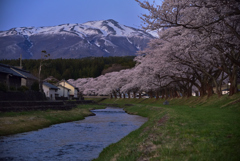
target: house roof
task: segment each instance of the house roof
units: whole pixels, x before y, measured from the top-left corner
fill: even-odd
[[[229,91],[229,89],[224,89],[221,91]]]
[[[57,85],[57,87],[61,87],[66,89],[70,91],[71,89],[65,87],[61,85]]]
[[[11,69],[15,71],[21,75],[26,78],[38,80],[38,78],[33,75],[28,71],[14,67],[11,67]]]
[[[25,77],[19,74],[19,73],[14,70],[11,69],[11,66],[10,66],[3,64],[0,63],[0,71],[1,73],[10,74],[13,76],[15,76],[23,78]]]
[[[49,78],[44,79],[44,81],[50,81],[55,82],[59,82],[59,80],[52,76],[47,77]]]
[[[28,71],[24,70],[11,66],[5,64],[1,64],[0,62],[0,72],[2,73],[11,74],[11,75],[23,78],[28,78],[37,80],[38,78],[34,76]]]
[[[78,88],[73,85],[66,80],[62,80],[57,83],[58,84],[62,83],[60,82],[65,82],[72,86],[73,87],[78,90]]]
[[[44,83],[42,84],[46,86],[50,88],[48,89],[58,89],[58,87],[47,82],[42,82]]]

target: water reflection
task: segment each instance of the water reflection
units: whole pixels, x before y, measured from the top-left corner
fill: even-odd
[[[100,110],[91,111],[97,115],[95,116],[88,117],[83,120],[79,121],[54,125],[48,128],[43,129],[36,131],[24,133],[6,137],[0,137],[0,160],[19,160],[23,161],[40,160],[65,160],[91,160],[98,157],[99,153],[106,147],[110,144],[115,143],[128,134],[132,131],[140,127],[148,119],[138,116],[134,115],[130,115],[126,113],[121,109],[117,108],[112,108],[108,107],[108,108]]]

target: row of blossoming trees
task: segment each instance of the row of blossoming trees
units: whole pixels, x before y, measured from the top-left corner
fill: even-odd
[[[205,95],[212,96],[214,87],[217,94],[221,97],[222,85],[230,82],[230,95],[237,93],[237,75],[240,65],[240,1],[234,0],[164,0],[161,6],[144,1],[136,0],[141,6],[149,11],[149,15],[142,15],[142,19],[146,25],[142,27],[147,30],[158,30],[159,38],[151,40],[148,46],[145,50],[139,52],[135,60],[137,64],[134,68],[105,74],[95,78],[91,78],[79,79],[75,81],[69,80],[74,84],[79,87],[84,94],[90,93],[101,94],[110,94],[116,97],[117,95],[121,97],[122,93],[127,94],[133,93],[134,97],[138,93],[146,92],[151,96],[162,97],[191,96],[192,92],[196,92],[203,96]]]

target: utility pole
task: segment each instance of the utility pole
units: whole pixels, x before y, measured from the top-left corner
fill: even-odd
[[[22,69],[22,54],[20,54],[20,69]]]

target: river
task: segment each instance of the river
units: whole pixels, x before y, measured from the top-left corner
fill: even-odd
[[[87,117],[83,120],[53,125],[47,128],[41,129],[37,131],[28,132],[4,137],[0,137],[0,160],[9,161],[7,160],[22,161],[30,161],[43,160],[54,161],[58,160],[67,161],[76,161],[74,160],[82,161],[86,161],[91,160],[98,157],[100,153],[104,148],[113,143],[117,142],[131,132],[137,129],[144,123],[148,120],[147,119],[136,115],[130,115],[125,113],[124,109],[107,107],[106,109],[96,110],[91,111],[97,115],[93,116]]]

